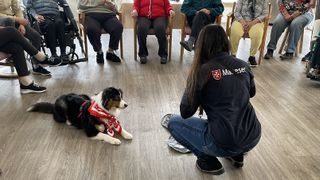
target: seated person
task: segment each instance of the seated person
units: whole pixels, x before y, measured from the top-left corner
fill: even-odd
[[[206,25],[215,22],[215,18],[223,13],[224,9],[224,7],[220,0],[208,0],[204,1],[198,0],[184,0],[182,5],[181,8],[181,12],[185,14],[186,15],[188,24],[191,28],[191,35],[190,35],[188,40],[186,41],[181,41],[180,43],[186,50],[191,51],[192,51],[194,45],[197,39],[199,33],[202,28]]]
[[[103,54],[101,40],[101,28],[103,28],[106,32],[110,34],[109,47],[106,53],[106,59],[115,62],[121,62],[121,60],[115,52],[118,48],[121,37],[123,31],[123,27],[121,23],[116,16],[117,10],[116,5],[109,0],[103,0],[99,1],[93,0],[80,0],[78,5],[80,12],[85,13],[85,26],[89,40],[92,45],[95,52],[97,53],[96,58],[97,63],[104,63],[104,59]]]
[[[230,35],[231,49],[231,55],[236,56],[238,48],[239,42],[242,36],[247,35],[250,37],[251,41],[250,53],[249,62],[252,66],[256,66],[257,64],[255,57],[257,51],[260,46],[262,39],[264,27],[264,23],[263,22],[265,18],[268,14],[268,0],[254,1],[256,0],[238,0],[237,3],[234,14],[236,20],[232,23]]]
[[[253,107],[249,99],[254,96],[256,91],[255,87],[254,78],[249,65],[245,62],[235,58],[229,54],[229,40],[223,28],[219,25],[212,25],[204,26],[197,41],[193,63],[187,81],[186,89],[181,101],[180,108],[181,115],[174,115],[169,119],[168,126],[169,131],[176,141],[188,149],[197,156],[196,166],[201,171],[218,175],[223,173],[224,169],[222,165],[216,157],[227,157],[235,167],[243,167],[243,154],[249,151],[256,146],[260,139],[261,135],[261,126],[258,120]],[[192,117],[201,105],[207,116],[207,120],[195,117]]]
[[[310,66],[310,70],[307,73],[307,77],[315,79],[320,79],[320,46],[320,33],[319,33],[317,38],[313,44],[312,42],[313,46],[311,52],[311,54],[310,61],[308,62]]]
[[[19,78],[20,88],[22,94],[33,93],[41,93],[46,91],[46,88],[38,85],[34,83],[29,74],[24,52],[25,51],[31,56],[33,56],[40,64],[45,65],[58,66],[62,61],[51,61],[46,57],[44,53],[38,51],[33,45],[28,42],[18,30],[14,27],[6,27],[0,26],[0,51],[11,55],[10,60],[11,58],[15,67]]]
[[[160,57],[161,64],[166,64],[167,60],[166,38],[167,20],[167,16],[173,16],[174,12],[170,4],[169,0],[157,0],[153,1],[145,0],[134,0],[132,15],[133,17],[137,18],[138,41],[139,43],[139,55],[141,64],[145,64],[147,61],[148,51],[147,47],[146,42],[148,31],[151,27],[155,30],[155,34],[158,40],[159,47],[158,54]],[[150,6],[150,2],[152,2],[151,4]]]
[[[32,44],[36,49],[40,50],[41,42],[41,37],[39,33],[35,30],[29,26],[28,22],[29,21],[24,18],[23,13],[21,9],[19,0],[0,0],[0,17],[4,18],[7,17],[11,18],[15,23],[16,28],[28,39],[30,40]],[[33,73],[48,76],[52,75],[51,74],[50,72],[38,64],[38,62],[36,59],[32,58],[32,63]]]
[[[61,6],[68,3],[64,0],[27,0],[27,4],[26,7],[29,12],[32,16],[39,24],[41,30],[44,35],[47,45],[51,52],[52,57],[58,58],[57,51],[56,53],[57,41],[58,39],[60,50],[60,57],[63,61],[67,61],[70,59],[66,53],[66,49],[65,28],[65,23],[60,14],[59,8],[58,4]]]
[[[309,24],[313,19],[313,14],[310,7],[314,7],[314,0],[303,1],[301,0],[278,0],[278,4],[280,12],[275,19],[272,26],[270,40],[267,47],[267,52],[264,57],[264,59],[269,59],[273,58],[273,52],[276,48],[277,43],[281,35],[288,26],[289,30],[288,44],[287,48],[286,53],[280,56],[281,60],[292,59],[293,57],[293,53],[294,53],[300,37],[305,26]]]

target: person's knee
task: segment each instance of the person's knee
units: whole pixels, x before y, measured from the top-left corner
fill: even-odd
[[[169,132],[172,132],[175,128],[181,124],[181,120],[180,116],[176,115],[174,115],[169,119],[168,124],[168,128]]]
[[[302,30],[305,26],[306,25],[302,22],[292,21],[292,22],[289,27],[290,32],[297,30]]]

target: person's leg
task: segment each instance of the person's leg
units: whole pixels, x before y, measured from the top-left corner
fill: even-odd
[[[104,28],[106,32],[110,34],[109,49],[116,50],[118,49],[120,40],[122,35],[123,30],[123,26],[119,20],[115,15],[110,15],[108,14],[109,17],[107,17],[103,24],[103,28]]]
[[[193,20],[191,28],[191,34],[190,36],[195,38],[196,40],[202,28],[207,25],[211,23],[211,19],[210,15],[208,15],[203,12],[198,12],[200,13],[197,13]]]
[[[231,50],[231,54],[235,56],[236,56],[239,43],[240,40],[244,33],[242,25],[237,21],[235,21],[232,23],[230,35]]]
[[[274,51],[276,48],[277,43],[280,37],[284,31],[287,26],[289,26],[290,23],[283,18],[282,14],[278,14],[275,20],[274,21],[271,31],[270,40],[268,44],[267,49],[270,50]]]
[[[264,23],[258,23],[251,27],[251,29],[249,31],[249,36],[251,40],[250,55],[254,57],[256,55],[257,51],[261,44],[262,40],[263,33]]]
[[[119,46],[119,44],[122,34],[123,30],[123,26],[119,20],[115,15],[111,14],[105,14],[105,20],[103,24],[103,28],[104,28],[106,32],[110,34],[109,47],[108,51],[107,52],[106,59],[115,62],[121,62],[121,60],[116,54],[115,50],[117,50]]]
[[[208,122],[202,119],[193,117],[187,119],[183,119],[182,117],[177,115],[173,115],[170,119],[168,125],[168,129],[172,136],[181,144],[187,148],[195,154],[198,158],[196,163],[198,168],[202,171],[212,173],[217,175],[222,174],[224,170],[222,165],[216,157],[218,155],[222,155],[225,153],[219,147],[215,146],[212,140],[211,136],[208,131]]]
[[[167,55],[166,36],[167,22],[167,18],[165,17],[159,17],[153,20],[153,27],[155,31],[155,34],[157,38],[159,46],[158,54],[162,59],[161,63],[166,63],[167,59]]]
[[[39,24],[40,26],[41,31],[44,35],[45,40],[47,44],[48,49],[49,48],[51,53],[53,57],[57,57],[56,49],[57,43],[56,31],[56,27],[54,21],[48,18],[45,18],[45,21]]]
[[[55,17],[55,26],[58,39],[60,48],[61,55],[65,55],[66,53],[66,47],[65,30],[65,23],[63,19],[62,19],[60,15],[59,15]]]
[[[94,14],[87,14],[85,20],[85,26],[89,40],[91,44],[92,45],[95,52],[98,52],[102,50],[101,37],[101,25],[99,21],[92,15]]]
[[[308,12],[304,14],[299,16],[293,20],[289,26],[289,32],[288,43],[288,47],[286,51],[288,53],[294,53],[300,37],[303,30],[305,26],[309,24],[313,19],[313,14],[310,12]]]
[[[139,46],[139,50],[138,53],[139,57],[144,57],[148,56],[148,51],[146,43],[147,43],[146,41],[149,29],[151,25],[151,21],[148,18],[144,17],[138,17],[137,22],[137,33]]]

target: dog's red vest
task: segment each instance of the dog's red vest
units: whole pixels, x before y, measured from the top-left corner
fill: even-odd
[[[93,101],[92,100],[90,107],[88,108],[88,112],[93,116],[97,118],[99,122],[105,126],[105,133],[106,133],[110,136],[114,136],[114,132],[113,129],[121,135],[122,129],[120,122],[117,121],[115,117],[101,108],[99,107],[100,106]],[[105,119],[109,120],[107,121],[103,120]]]

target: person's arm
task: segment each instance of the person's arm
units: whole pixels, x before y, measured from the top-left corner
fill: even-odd
[[[193,6],[193,0],[184,0],[182,5],[181,8],[181,12],[185,14],[187,16],[194,16],[197,12],[197,11]]]
[[[187,95],[185,91],[184,93],[180,104],[180,112],[181,116],[185,119],[190,117],[194,115],[197,110],[199,106],[199,101],[196,94],[193,98],[193,105],[191,105]]]
[[[235,19],[241,23],[242,20],[243,22],[243,18],[241,13],[243,5],[243,1],[242,0],[238,0],[236,4],[235,11],[234,10],[234,15]]]
[[[12,4],[11,3],[12,12],[16,15],[14,16],[22,18],[24,17],[20,6],[20,1],[18,0],[12,0],[11,2]]]
[[[212,3],[212,7],[209,7],[208,10],[210,11],[210,15],[213,17],[214,17],[218,16],[222,14],[224,10],[224,7],[222,3],[221,4],[221,0],[214,0],[216,1]]]
[[[263,4],[261,5],[263,5],[261,14],[255,19],[259,20],[261,22],[265,21],[264,20],[267,16],[269,11],[268,7],[268,3],[270,3],[266,0],[264,0]]]
[[[26,6],[26,8],[32,16],[33,17],[36,19],[36,18],[38,14],[37,15],[36,11],[33,6],[32,0],[28,0]]]
[[[278,0],[278,7],[280,12],[286,20],[289,20],[291,16],[290,15],[287,10],[283,2],[283,0]]]
[[[133,7],[133,12],[135,10],[138,14],[140,10],[140,0],[134,0]]]
[[[164,0],[164,6],[166,7],[164,7],[168,16],[170,15],[170,11],[174,10],[173,9],[169,1],[170,0]]]

